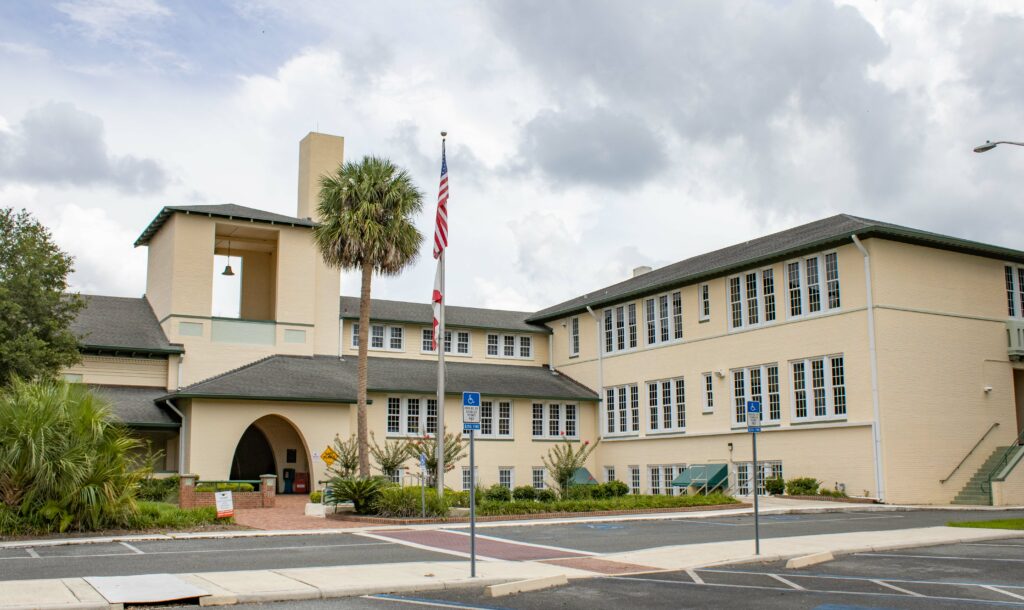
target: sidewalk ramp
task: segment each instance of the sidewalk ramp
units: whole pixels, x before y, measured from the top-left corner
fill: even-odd
[[[146,575],[103,577],[86,577],[85,580],[110,603],[132,604],[137,603],[155,603],[197,599],[209,595],[208,591],[195,586],[174,575],[168,574],[150,574]]]

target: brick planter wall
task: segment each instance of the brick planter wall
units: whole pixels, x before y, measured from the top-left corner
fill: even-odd
[[[276,492],[276,475],[262,475],[260,491],[244,492],[232,492],[233,505],[235,509],[272,508],[275,504]],[[199,492],[195,491],[198,476],[191,475],[181,475],[179,481],[179,507],[187,509],[210,506],[215,506],[215,492]]]

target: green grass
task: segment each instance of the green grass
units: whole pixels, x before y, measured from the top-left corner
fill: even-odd
[[[739,502],[733,498],[719,493],[705,495],[668,496],[664,495],[632,495],[603,499],[560,500],[552,502],[520,501],[504,502],[484,501],[478,507],[478,514],[483,516],[494,515],[508,515],[550,513],[567,513],[668,508],[730,504]]]
[[[193,528],[208,525],[229,524],[234,522],[232,518],[217,519],[215,507],[205,507],[193,509],[182,509],[170,503],[138,501],[139,513],[133,518],[132,529],[182,529]]]
[[[968,521],[950,522],[946,525],[954,527],[977,528],[999,529],[1018,530],[1024,530],[1024,519],[996,519],[998,520],[978,521]]]

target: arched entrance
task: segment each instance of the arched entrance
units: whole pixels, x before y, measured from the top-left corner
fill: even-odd
[[[308,493],[309,487],[310,458],[305,442],[293,424],[281,416],[267,415],[253,422],[243,433],[238,443],[231,463],[230,476],[231,480],[258,480],[262,474],[276,474],[278,478],[277,494],[295,492],[295,480],[306,476],[307,487],[304,493]]]

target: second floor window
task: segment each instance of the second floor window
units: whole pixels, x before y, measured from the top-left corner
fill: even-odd
[[[833,252],[827,254],[810,256],[800,260],[786,263],[787,280],[787,290],[789,301],[789,318],[815,314],[840,308],[841,302],[838,262],[837,254]]]
[[[703,411],[706,413],[710,413],[714,411],[713,373],[703,373],[702,377],[703,379]]]
[[[470,335],[470,331],[457,331],[445,330],[445,336],[444,347],[446,355],[453,353],[453,338],[455,339],[454,352],[459,355],[471,355],[470,347],[471,343]],[[428,353],[437,353],[433,348],[433,328],[426,328],[421,330],[421,352]]]
[[[761,418],[764,423],[778,423],[781,417],[781,400],[779,390],[779,372],[777,364],[771,364],[756,366],[732,370],[733,394],[733,414],[732,423],[734,427],[746,425],[746,410],[748,401],[758,401],[761,405]]]
[[[803,420],[845,418],[847,411],[847,399],[845,385],[845,372],[844,359],[842,355],[811,358],[791,362],[793,397],[793,416],[795,420]]]
[[[683,377],[677,379],[648,382],[649,431],[654,432],[684,431],[686,426],[685,405],[685,386]]]
[[[570,347],[569,354],[571,356],[578,356],[580,352],[579,317],[572,317],[569,322],[569,343]]]
[[[578,438],[578,407],[574,404],[555,404],[533,403],[532,408],[532,437],[537,438]]]
[[[1020,266],[1016,266],[1006,265],[1004,268],[1005,282],[1007,298],[1008,312],[1009,317],[1014,317],[1019,318],[1024,317],[1024,267]]]
[[[479,436],[486,438],[512,438],[512,403],[508,401],[498,402],[496,407],[494,401],[482,401],[480,410],[481,426]]]
[[[699,321],[709,320],[711,315],[710,292],[710,285],[706,283],[698,286],[699,302]]]
[[[606,405],[606,436],[635,433],[639,431],[640,427],[639,398],[639,389],[636,384],[626,385],[606,388],[605,401]]]
[[[377,350],[398,351],[404,351],[404,328],[400,326],[390,326],[378,324],[373,324],[370,326],[369,341],[369,349]],[[352,325],[351,347],[355,349],[359,348],[359,323],[355,321]]]
[[[529,335],[503,335],[496,333],[489,333],[487,336],[487,356],[491,357],[525,359],[533,359],[533,350],[532,337]]]
[[[728,285],[730,312],[729,325],[730,329],[737,329],[749,327],[755,327],[765,323],[770,323],[776,321],[776,310],[774,272],[770,267],[762,270],[749,272],[729,278]]]
[[[653,345],[683,339],[682,296],[680,290],[672,293],[646,299],[644,305],[647,345]]]
[[[604,342],[605,354],[633,349],[637,347],[637,315],[635,303],[629,303],[604,310]]]
[[[437,403],[436,399],[388,397],[387,402],[386,431],[388,435],[419,436],[425,433],[430,434],[437,434]]]

